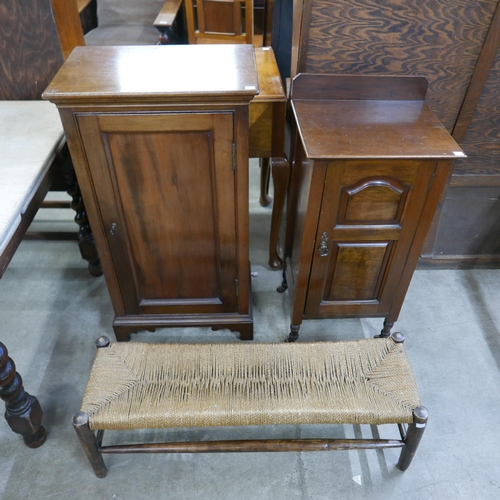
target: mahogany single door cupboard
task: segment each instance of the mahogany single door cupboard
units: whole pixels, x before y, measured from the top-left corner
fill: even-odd
[[[93,229],[115,312],[113,327],[118,340],[127,340],[130,333],[162,327],[210,326],[214,329],[225,328],[240,332],[242,340],[254,337],[250,300],[248,233],[248,103],[258,91],[253,48],[245,46],[205,46],[118,47],[84,47],[74,51],[43,95],[58,105]]]
[[[296,131],[285,246],[286,266],[281,292],[289,285],[293,302],[290,341],[296,340],[302,319],[346,317],[385,317],[381,336],[388,336],[400,310],[435,210],[451,170],[453,159],[466,156],[425,103],[427,81],[421,77],[370,77],[303,74],[297,76],[292,83],[292,105]]]

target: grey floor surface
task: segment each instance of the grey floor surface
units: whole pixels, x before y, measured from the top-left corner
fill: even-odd
[[[44,424],[49,434],[46,443],[37,450],[26,449],[20,437],[11,432],[5,420],[0,417],[0,497],[6,500],[23,499],[277,499],[500,499],[500,270],[470,270],[416,271],[395,329],[405,333],[407,350],[423,402],[430,411],[429,425],[413,464],[404,474],[395,468],[399,450],[340,451],[319,453],[273,453],[146,455],[109,455],[105,458],[110,474],[104,479],[95,478],[71,427],[71,416],[79,407],[95,351],[94,339],[103,334],[113,337],[111,326],[113,314],[104,278],[91,278],[79,256],[75,241],[23,241],[0,284],[0,340],[6,344],[24,380],[26,389],[38,397],[44,410]],[[269,342],[282,341],[287,333],[290,307],[287,294],[279,295],[275,291],[281,276],[267,267],[267,239],[271,209],[258,206],[258,168],[251,164],[251,248],[253,299],[256,341]],[[141,432],[137,438],[186,439],[309,437],[321,436],[344,437],[399,437],[396,426],[303,426],[155,431]],[[347,319],[303,322],[300,340],[340,340],[374,336],[381,328],[381,319]],[[167,329],[132,336],[134,341],[240,342],[235,333],[198,328],[182,330]],[[125,433],[108,438],[117,442],[135,439],[135,435]],[[50,224],[54,214],[39,216],[39,225]]]

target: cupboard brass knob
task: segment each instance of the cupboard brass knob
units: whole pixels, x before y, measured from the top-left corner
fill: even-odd
[[[321,242],[319,248],[318,247],[319,254],[322,258],[329,255],[328,242],[328,237],[327,232],[323,232],[321,239]]]

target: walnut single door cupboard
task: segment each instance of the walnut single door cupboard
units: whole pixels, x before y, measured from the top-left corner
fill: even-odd
[[[252,339],[253,332],[250,296],[248,238],[248,103],[258,91],[254,52],[251,46],[200,46],[134,47],[84,47],[74,50],[43,96],[58,105],[95,235],[115,313],[113,327],[118,340],[127,340],[130,333],[162,327],[210,326],[214,329],[227,328],[239,332],[242,339]]]

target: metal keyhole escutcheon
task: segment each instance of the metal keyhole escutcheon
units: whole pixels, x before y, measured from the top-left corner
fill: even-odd
[[[112,236],[115,234],[117,228],[117,224],[116,223],[112,223],[111,226],[110,231],[109,231]]]
[[[318,250],[321,257],[324,257],[329,255],[328,244],[328,237],[327,232],[323,232],[321,239],[321,242]]]

